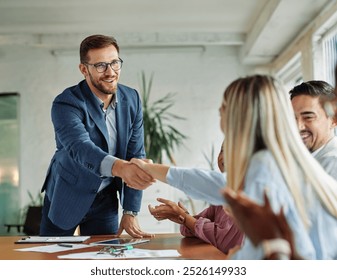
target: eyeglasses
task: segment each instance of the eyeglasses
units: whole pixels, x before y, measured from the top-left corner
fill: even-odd
[[[116,249],[112,247],[108,246],[107,247],[103,247],[99,252],[96,253],[99,254],[108,254],[117,258],[124,258],[126,257],[124,253],[125,250],[129,250],[127,248],[125,249]]]
[[[102,73],[106,71],[108,68],[109,65],[112,69],[112,70],[117,71],[121,69],[122,67],[123,61],[120,57],[119,59],[113,61],[109,63],[104,62],[100,62],[93,64],[87,63],[83,63],[83,64],[91,66],[94,66],[96,70],[98,73]]]

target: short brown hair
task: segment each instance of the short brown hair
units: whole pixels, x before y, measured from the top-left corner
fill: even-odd
[[[99,35],[92,35],[88,37],[87,37],[81,42],[80,49],[80,59],[81,63],[85,63],[88,59],[87,55],[90,50],[104,48],[109,46],[112,45],[116,48],[118,53],[119,53],[119,47],[117,42],[115,38],[111,36]]]

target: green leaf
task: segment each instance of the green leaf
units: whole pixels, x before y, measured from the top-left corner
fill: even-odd
[[[184,120],[186,119],[170,112],[169,111],[175,104],[174,98],[176,94],[171,92],[166,94],[162,97],[150,103],[150,97],[153,81],[153,73],[151,74],[149,79],[147,80],[145,72],[143,70],[140,76],[141,85],[140,86],[142,99],[144,132],[144,144],[147,156],[156,162],[161,162],[164,151],[172,163],[174,149],[183,144],[183,140],[187,138],[185,135],[172,126],[173,120]]]

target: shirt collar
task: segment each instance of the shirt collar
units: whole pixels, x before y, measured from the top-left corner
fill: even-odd
[[[326,145],[326,144],[322,146],[310,154],[313,154],[311,155],[315,157]]]
[[[112,109],[116,109],[115,108],[118,102],[118,98],[117,91],[113,96],[113,97],[109,106],[111,106]],[[104,107],[104,102],[94,94],[93,94],[96,100],[97,100],[102,111],[104,112],[107,111],[103,109]]]

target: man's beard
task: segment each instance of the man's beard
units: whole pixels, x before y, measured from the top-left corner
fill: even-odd
[[[107,89],[103,86],[95,81],[91,74],[89,72],[90,79],[93,86],[98,90],[104,94],[108,95],[112,95],[116,93],[117,89],[116,87],[115,89],[115,87],[110,90]]]

